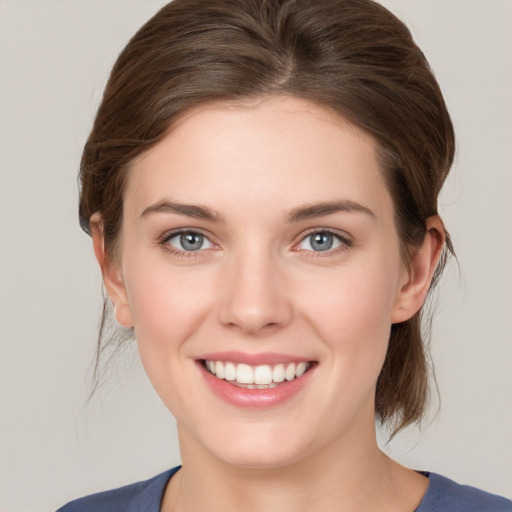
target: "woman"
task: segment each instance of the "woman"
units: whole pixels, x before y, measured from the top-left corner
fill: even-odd
[[[60,510],[271,510],[346,511],[512,510],[510,501],[462,486],[438,475],[418,472],[402,467],[379,451],[375,436],[375,418],[396,432],[423,417],[427,393],[427,366],[420,328],[421,307],[453,247],[437,211],[437,198],[453,160],[454,132],[443,98],[425,59],[404,25],[384,8],[368,0],[222,0],[176,0],[165,7],[136,34],[116,61],[82,158],[80,222],[91,236],[117,323],[134,331],[144,368],[159,395],[177,420],[183,465],[145,482],[75,501]]]

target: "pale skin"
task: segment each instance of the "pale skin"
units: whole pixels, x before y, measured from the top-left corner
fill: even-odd
[[[246,104],[212,104],[193,110],[177,122],[162,141],[132,163],[124,199],[124,212],[119,253],[106,258],[99,214],[92,217],[94,249],[119,323],[134,327],[142,361],[153,386],[177,420],[183,468],[172,478],[163,498],[162,511],[359,511],[413,511],[426,491],[427,478],[392,461],[376,445],[374,407],[375,386],[386,352],[391,324],[409,319],[423,304],[444,243],[443,226],[438,216],[428,219],[426,236],[421,246],[412,250],[409,263],[403,260],[394,220],[393,204],[377,162],[375,142],[372,137],[342,119],[304,100],[283,96]],[[197,359],[205,351],[277,352],[316,361],[307,383],[299,392],[278,406],[256,409],[237,407],[220,399],[205,385]],[[198,249],[183,246],[182,232],[195,233]],[[321,251],[312,242],[319,234],[333,245]]]

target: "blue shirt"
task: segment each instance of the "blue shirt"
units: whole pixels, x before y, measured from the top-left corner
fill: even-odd
[[[112,490],[95,494],[73,501],[61,508],[56,512],[159,512],[164,490],[171,477],[178,471],[179,466],[147,480]],[[507,499],[488,493],[470,486],[460,485],[449,479],[434,473],[424,473],[429,479],[428,488],[420,504],[414,512],[512,512],[512,502]]]

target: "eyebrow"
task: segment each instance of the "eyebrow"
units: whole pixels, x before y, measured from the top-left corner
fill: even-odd
[[[285,220],[290,223],[297,222],[304,220],[330,215],[341,212],[357,212],[365,214],[373,218],[376,218],[374,212],[360,203],[349,200],[342,200],[338,201],[324,202],[298,207],[293,209],[286,215]]]
[[[171,213],[178,214],[197,219],[206,220],[213,222],[222,223],[223,221],[222,217],[216,212],[204,206],[191,204],[187,204],[166,200],[162,200],[144,209],[140,216],[143,217],[157,213]]]
[[[324,202],[306,205],[292,209],[285,217],[286,223],[292,223],[301,221],[330,215],[341,212],[359,212],[375,218],[373,211],[357,202],[349,200],[340,200],[336,201]],[[140,216],[143,217],[157,213],[167,213],[183,215],[189,217],[219,223],[223,223],[224,221],[221,215],[213,210],[207,207],[199,205],[181,203],[174,201],[162,200],[144,209]]]

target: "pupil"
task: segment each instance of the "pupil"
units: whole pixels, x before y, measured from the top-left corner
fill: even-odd
[[[312,238],[311,246],[318,251],[323,251],[327,250],[331,248],[333,244],[333,236],[327,233],[316,233]]]
[[[194,251],[200,249],[202,245],[203,240],[203,236],[199,234],[191,233],[181,234],[180,241],[182,246],[185,250]]]

